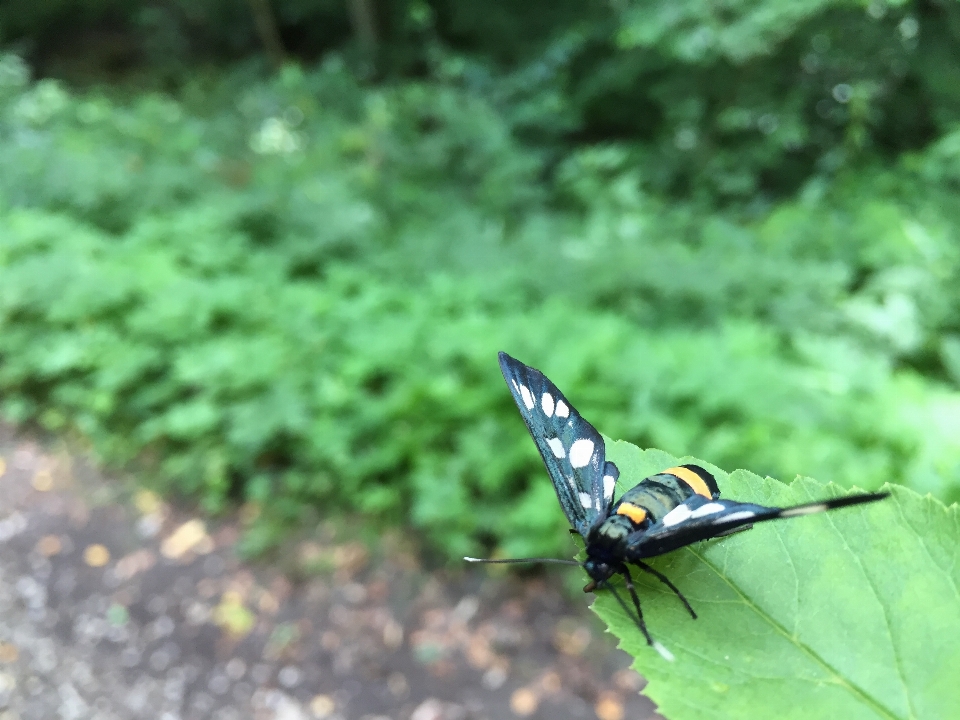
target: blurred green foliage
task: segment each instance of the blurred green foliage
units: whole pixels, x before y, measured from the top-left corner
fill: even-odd
[[[59,430],[75,426],[110,462],[138,467],[163,488],[197,497],[212,511],[233,500],[256,500],[268,512],[249,540],[256,548],[310,512],[359,511],[384,522],[412,524],[452,557],[492,544],[512,555],[551,552],[567,542],[552,489],[496,368],[500,348],[545,371],[606,435],[787,479],[798,473],[871,489],[892,480],[952,501],[960,498],[960,146],[957,8],[951,4],[820,2],[555,4],[381,3],[376,82],[359,72],[346,6],[292,0],[273,4],[287,50],[310,47],[324,59],[310,70],[292,63],[270,76],[251,62],[200,72],[200,62],[243,55],[256,48],[257,31],[235,3],[194,3],[53,3],[16,15],[17,0],[0,8],[1,37],[50,72],[65,64],[30,47],[30,39],[55,37],[75,12],[79,36],[107,20],[122,31],[153,91],[31,78],[18,54],[0,55],[0,395],[5,416]],[[166,22],[169,44],[155,56],[141,28]],[[325,13],[332,18],[324,38],[295,33]]]

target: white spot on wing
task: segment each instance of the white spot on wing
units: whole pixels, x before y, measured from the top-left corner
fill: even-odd
[[[570,448],[569,452],[570,462],[573,468],[581,468],[587,466],[589,463],[594,451],[594,442],[587,438],[582,438],[575,441]]]
[[[551,417],[553,414],[555,405],[553,397],[548,393],[544,392],[542,396],[541,401],[541,407],[546,417]]]
[[[562,441],[558,438],[549,438],[547,442],[556,458],[561,459],[565,457],[565,450]]]
[[[605,500],[610,500],[613,496],[615,485],[615,479],[610,475],[605,475],[603,479],[603,495]]]
[[[592,509],[592,499],[589,494],[584,492],[580,492],[579,497],[581,504],[585,509]]]
[[[819,503],[810,505],[787,509],[780,514],[780,517],[786,518],[790,517],[799,516],[821,512],[829,509],[828,505],[824,503]]]
[[[670,527],[680,523],[686,520],[691,516],[692,512],[686,505],[679,505],[664,516],[662,520],[663,525]]]
[[[691,515],[692,518],[698,518],[719,512],[723,510],[724,506],[719,503],[708,503],[693,511]]]
[[[569,408],[563,400],[558,400],[556,403],[555,412],[557,417],[565,418],[569,416]]]
[[[530,410],[535,406],[535,402],[533,397],[531,393],[528,388],[524,385],[520,385],[519,390],[524,404],[527,409]]]
[[[752,511],[739,511],[717,518],[714,522],[714,524],[720,524],[728,522],[746,519],[754,517],[756,513]]]

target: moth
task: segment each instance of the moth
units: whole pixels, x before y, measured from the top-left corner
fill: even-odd
[[[502,352],[499,356],[500,368],[516,404],[541,455],[572,533],[582,536],[586,558],[583,563],[555,558],[482,559],[466,557],[465,561],[491,563],[526,563],[549,562],[582,566],[591,579],[583,591],[610,590],[629,617],[634,615],[609,580],[622,575],[636,614],[634,618],[647,643],[669,658],[669,652],[653,639],[646,626],[630,566],[651,574],[675,593],[694,619],[698,616],[686,598],[667,577],[643,561],[694,543],[748,529],[757,522],[801,516],[884,499],[888,492],[858,494],[784,508],[773,507],[722,499],[715,478],[707,469],[691,464],[668,468],[645,479],[616,499],[615,492],[620,472],[614,463],[606,459],[604,439],[544,374]]]

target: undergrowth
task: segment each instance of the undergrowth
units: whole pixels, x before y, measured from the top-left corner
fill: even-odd
[[[175,96],[71,89],[55,80],[30,81],[24,64],[6,55],[0,79],[0,396],[5,417],[87,435],[108,463],[132,467],[158,488],[195,497],[213,512],[233,502],[255,502],[265,510],[248,547],[264,547],[292,521],[345,508],[390,524],[413,524],[453,558],[495,545],[508,554],[547,553],[567,542],[552,489],[497,371],[496,352],[502,349],[545,371],[604,434],[786,479],[800,473],[870,489],[892,480],[948,500],[960,499],[960,423],[957,224],[958,134],[891,163],[867,162],[810,178],[800,193],[776,203],[718,206],[697,200],[669,201],[650,190],[632,151],[614,143],[584,146],[557,160],[520,141],[488,96],[456,80],[362,85],[335,56],[312,71],[290,66],[270,81],[238,73],[187,85]]]

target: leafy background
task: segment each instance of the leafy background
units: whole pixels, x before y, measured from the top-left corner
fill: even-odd
[[[621,640],[621,646],[637,658],[635,666],[650,681],[644,691],[670,719],[767,717],[934,718],[949,716],[960,698],[955,680],[955,649],[960,639],[957,558],[960,548],[958,509],[901,487],[889,486],[893,496],[879,503],[788,521],[762,524],[733,537],[700,543],[652,561],[678,585],[700,616],[694,622],[672,592],[647,575],[637,579],[650,632],[677,658],[668,663],[650,647],[610,595],[599,593],[593,608]],[[712,466],[724,495],[772,506],[787,506],[841,494],[838,486],[800,477],[788,485],[741,470],[728,474]],[[678,459],[656,450],[643,451],[619,441],[609,451],[630,482],[682,462],[704,463],[693,458]]]
[[[490,551],[524,555],[569,549],[549,483],[498,374],[494,355],[502,349],[545,371],[605,434],[785,479],[801,474],[868,489],[895,482],[950,502],[960,499],[960,195],[960,9],[952,2],[817,1],[702,4],[693,0],[497,3],[457,0],[277,0],[267,3],[12,0],[0,6],[0,403],[6,418],[85,436],[108,464],[133,468],[156,487],[193,498],[212,511],[243,501],[262,508],[261,520],[246,540],[254,551],[318,514],[358,511],[373,521],[406,524],[448,558]],[[259,26],[251,6],[270,11]]]

